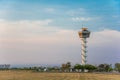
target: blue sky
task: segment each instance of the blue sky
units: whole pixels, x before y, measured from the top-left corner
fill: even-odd
[[[119,40],[120,42],[120,27],[119,29],[120,23],[120,1],[118,0],[0,0],[0,60],[1,58],[0,63],[2,64],[6,63],[15,64],[60,64],[69,61],[73,63],[80,63],[81,57],[80,58],[81,47],[80,40],[78,35],[78,31],[82,28],[82,25],[88,27],[91,32],[91,35],[88,42],[88,63],[94,64],[103,63],[115,63],[120,61],[120,48],[119,50],[120,45]]]
[[[8,20],[41,20],[50,19],[54,20],[54,23],[50,24],[51,25],[57,26],[62,28],[71,29],[77,29],[81,28],[82,24],[88,27],[93,30],[98,30],[102,28],[102,29],[107,28],[118,30],[120,30],[119,28],[120,24],[120,15],[119,17],[120,9],[120,1],[118,0],[104,0],[106,1],[98,0],[61,0],[9,0],[0,0],[0,6],[1,4],[0,11],[1,9],[1,14],[0,18],[2,18]],[[80,20],[83,18],[85,20]]]

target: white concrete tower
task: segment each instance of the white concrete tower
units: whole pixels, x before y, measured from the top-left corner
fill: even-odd
[[[87,55],[86,56],[87,51],[86,47],[87,49],[87,44],[86,46],[87,43],[86,38],[89,38],[90,34],[90,31],[86,28],[82,28],[81,31],[78,32],[79,36],[81,39],[82,50],[81,57],[82,65],[85,65],[87,61],[86,59]]]

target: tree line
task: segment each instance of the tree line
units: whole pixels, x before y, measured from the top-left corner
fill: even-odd
[[[107,63],[96,65],[98,66],[89,64],[83,65],[79,64],[71,65],[71,62],[69,62],[61,64],[61,66],[47,67],[41,66],[37,67],[39,66],[35,67],[37,66],[31,67],[27,67],[19,68],[13,67],[15,68],[11,67],[10,68],[10,64],[8,65],[0,65],[0,70],[30,70],[38,72],[112,72],[113,71],[120,72],[120,63],[115,63],[114,67],[110,64],[105,64]]]

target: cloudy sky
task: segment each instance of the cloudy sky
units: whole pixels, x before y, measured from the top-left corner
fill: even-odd
[[[87,56],[88,63],[92,64],[107,63],[113,63],[120,62],[120,7],[120,1],[118,0],[0,0],[0,64],[55,64],[59,64],[64,63],[68,61],[72,62],[73,64],[77,63],[81,63],[81,42],[78,35],[78,31],[82,28],[82,25],[86,26],[91,32],[91,36],[88,40],[88,46],[87,50],[88,50]]]

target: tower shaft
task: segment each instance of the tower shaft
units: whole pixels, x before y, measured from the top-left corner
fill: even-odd
[[[86,46],[87,43],[86,38],[81,38],[82,50],[81,56],[82,60],[82,65],[85,65],[87,61],[86,59],[87,55],[86,56],[87,51],[86,47],[87,49],[87,44]]]

